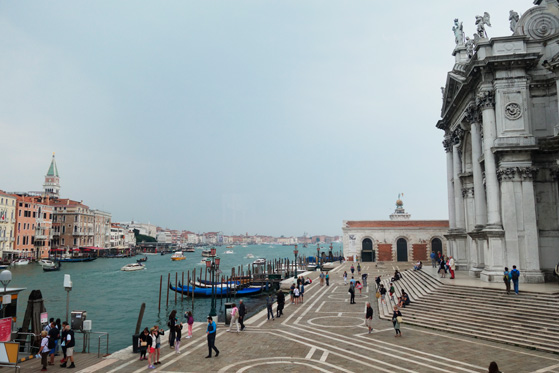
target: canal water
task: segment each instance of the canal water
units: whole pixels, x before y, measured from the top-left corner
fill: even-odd
[[[171,255],[149,255],[145,270],[130,272],[120,271],[121,267],[141,257],[100,259],[91,262],[79,263],[62,263],[61,272],[44,272],[41,266],[35,263],[24,266],[11,267],[13,278],[9,286],[27,288],[20,293],[18,304],[18,327],[21,327],[30,292],[34,290],[41,290],[48,316],[66,320],[66,292],[63,286],[64,274],[69,274],[73,283],[73,288],[70,293],[70,312],[74,310],[87,311],[87,319],[92,321],[93,332],[108,332],[110,336],[109,352],[113,352],[131,345],[141,304],[146,302],[146,308],[141,328],[160,324],[165,330],[170,311],[176,309],[181,321],[185,322],[183,315],[185,311],[192,310],[196,321],[204,321],[210,310],[210,300],[206,298],[195,298],[193,308],[191,298],[185,295],[183,302],[179,293],[175,304],[175,292],[169,291],[169,303],[166,307],[167,292],[166,287],[168,273],[170,273],[173,285],[176,272],[180,281],[183,271],[186,279],[187,271],[204,269],[200,248],[196,252],[184,253],[187,259],[182,261],[171,261]],[[269,260],[283,258],[294,259],[293,246],[265,245],[250,245],[246,247],[238,246],[228,249],[223,246],[217,248],[217,253],[221,260],[220,268],[224,275],[230,275],[231,268],[243,265],[245,269],[257,258],[265,258]],[[262,300],[244,299],[249,312],[262,307]],[[304,248],[299,245],[299,256],[307,256],[316,255],[316,245]],[[158,313],[158,305],[160,276],[163,276],[163,282],[161,311]],[[218,298],[217,307],[218,315],[223,309],[223,302]],[[333,252],[341,251],[341,244],[334,243]],[[91,338],[92,351],[97,347],[97,339]],[[328,252],[328,246],[323,244],[321,251]],[[225,250],[233,250],[235,254],[224,254]],[[248,253],[255,255],[253,259],[245,258]]]

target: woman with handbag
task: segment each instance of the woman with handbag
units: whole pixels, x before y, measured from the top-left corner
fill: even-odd
[[[147,360],[146,354],[148,349],[148,343],[149,331],[147,327],[146,327],[140,335],[138,339],[139,346],[140,352],[140,361],[143,360]]]
[[[402,321],[402,315],[397,306],[394,306],[394,309],[392,319],[393,325],[396,333],[395,337],[402,336],[402,334],[400,330],[400,325]]]

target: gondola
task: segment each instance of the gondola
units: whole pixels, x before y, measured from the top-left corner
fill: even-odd
[[[62,262],[88,262],[97,259],[96,257],[75,257],[71,258],[65,258],[57,259],[57,261]]]
[[[219,296],[227,294],[236,294],[236,296],[249,296],[259,294],[263,289],[260,287],[252,287],[241,289],[236,290],[226,286],[222,287],[215,287],[215,294]],[[203,288],[199,287],[194,287],[194,297],[212,297],[212,287]],[[179,293],[183,293],[189,296],[192,292],[192,286],[183,286],[179,283],[177,287],[170,285],[170,289]]]
[[[60,271],[61,267],[61,262],[59,261],[55,261],[55,264],[56,265],[47,267],[48,266],[43,266],[42,268],[44,272],[49,272]]]
[[[148,260],[147,256],[144,256],[144,258],[137,259],[136,261],[139,263],[146,262]]]

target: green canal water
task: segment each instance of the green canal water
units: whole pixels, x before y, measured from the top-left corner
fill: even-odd
[[[201,248],[192,253],[184,253],[187,259],[182,261],[171,261],[171,255],[149,255],[146,264],[147,270],[128,272],[120,271],[121,267],[136,260],[139,256],[131,258],[98,259],[92,262],[80,263],[64,263],[60,272],[43,272],[42,267],[35,263],[24,266],[11,267],[13,279],[9,286],[27,288],[20,293],[18,304],[18,328],[23,321],[29,295],[32,290],[41,290],[49,317],[59,318],[64,321],[66,317],[66,292],[63,286],[64,273],[71,275],[73,286],[70,296],[70,311],[76,310],[87,311],[87,319],[92,320],[93,332],[108,332],[110,336],[109,352],[113,352],[131,345],[141,304],[147,304],[141,328],[160,324],[165,330],[168,314],[175,308],[182,321],[184,312],[192,309],[196,321],[204,321],[210,310],[210,300],[206,298],[195,298],[193,309],[191,299],[185,296],[182,302],[179,293],[175,304],[175,292],[169,291],[169,305],[166,307],[166,280],[170,272],[173,284],[176,272],[180,281],[183,271],[187,277],[187,271],[196,269],[198,274],[202,265]],[[257,258],[275,259],[286,258],[293,260],[293,247],[273,245],[251,245],[246,247],[236,246],[232,249],[227,249],[223,246],[216,249],[221,259],[220,267],[225,275],[230,275],[231,268],[243,265],[245,268]],[[316,255],[316,245],[304,248],[299,245],[299,256],[307,256]],[[261,302],[253,299],[247,299],[246,303],[250,312],[261,306]],[[158,310],[160,276],[163,276],[163,283],[161,311]],[[334,243],[333,252],[341,251],[341,244]],[[91,338],[92,349],[97,346],[97,339]],[[323,244],[321,251],[328,252],[328,246]],[[254,259],[245,258],[248,253],[255,255]],[[235,254],[223,254],[227,250],[233,250]],[[220,313],[221,300],[218,299],[217,308]]]

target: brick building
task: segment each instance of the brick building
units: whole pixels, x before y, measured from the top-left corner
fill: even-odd
[[[419,260],[424,261],[428,260],[431,251],[441,252],[447,255],[447,241],[444,235],[448,233],[449,220],[410,220],[411,215],[405,212],[402,201],[398,199],[396,203],[397,207],[395,212],[389,216],[391,220],[369,221],[344,221],[342,229],[343,233],[343,249],[345,260],[374,261],[391,261],[414,262]]]
[[[51,200],[51,205],[54,209],[53,214],[53,237],[52,244],[53,248],[76,248],[80,247],[93,246],[94,240],[94,214],[90,211],[89,207],[80,202],[68,199]]]

